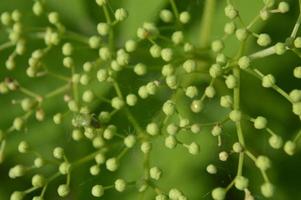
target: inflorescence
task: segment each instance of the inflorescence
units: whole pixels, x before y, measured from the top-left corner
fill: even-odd
[[[122,167],[124,155],[138,146],[143,155],[141,161],[144,171],[140,180],[127,180],[120,178],[113,180],[111,185],[96,184],[91,186],[91,196],[101,197],[109,190],[124,191],[131,187],[136,187],[138,192],[142,193],[149,189],[153,190],[156,200],[182,200],[189,199],[189,194],[185,194],[179,189],[172,187],[168,189],[161,188],[157,182],[165,173],[160,167],[152,165],[150,154],[153,148],[152,142],[154,138],[160,138],[168,149],[182,148],[192,155],[199,154],[202,148],[197,141],[186,142],[177,137],[179,133],[198,134],[202,132],[204,127],[210,128],[212,136],[216,138],[220,151],[216,158],[225,163],[230,156],[238,157],[237,174],[227,186],[218,186],[212,190],[211,195],[214,200],[225,200],[228,191],[233,187],[244,192],[246,200],[254,199],[249,187],[249,180],[243,169],[246,159],[250,159],[261,173],[263,180],[260,190],[263,196],[269,198],[275,194],[274,187],[267,173],[272,164],[268,156],[257,153],[245,142],[243,121],[251,124],[253,129],[261,130],[269,135],[268,142],[272,149],[283,149],[286,154],[293,155],[296,150],[301,131],[293,138],[284,140],[282,136],[271,128],[265,116],[251,116],[241,109],[241,73],[246,73],[260,80],[263,88],[273,90],[290,103],[292,113],[301,120],[301,90],[297,88],[287,92],[280,88],[273,74],[264,74],[258,66],[253,66],[253,62],[271,55],[281,55],[290,50],[300,57],[301,37],[297,37],[301,18],[299,17],[286,41],[274,43],[268,33],[257,33],[251,30],[257,22],[268,20],[271,15],[288,13],[290,8],[288,3],[283,1],[278,4],[273,0],[263,0],[263,7],[250,23],[243,21],[234,1],[228,0],[224,11],[228,21],[224,27],[224,33],[220,39],[210,41],[210,23],[202,22],[202,46],[198,47],[185,39],[184,29],[191,19],[189,11],[179,11],[174,0],[170,0],[172,10],[164,9],[159,12],[160,23],[171,25],[173,32],[169,35],[162,32],[155,22],[145,22],[139,27],[135,38],[129,39],[122,44],[117,43],[114,38],[114,28],[128,18],[129,12],[123,8],[112,9],[109,0],[99,0],[95,2],[103,12],[106,21],[99,22],[95,28],[97,34],[89,36],[82,35],[68,30],[62,22],[59,13],[48,10],[44,1],[35,0],[32,9],[33,15],[48,21],[45,28],[26,28],[22,21],[22,13],[18,10],[1,13],[1,27],[8,32],[8,41],[0,46],[1,51],[11,51],[5,63],[6,69],[13,72],[18,66],[17,57],[26,56],[32,41],[37,40],[42,44],[41,48],[33,50],[27,60],[26,76],[34,80],[41,77],[51,77],[64,84],[59,87],[44,94],[39,94],[25,87],[16,79],[12,77],[5,77],[0,84],[0,94],[19,93],[24,97],[11,103],[21,106],[24,114],[13,119],[11,126],[0,131],[0,162],[4,161],[6,144],[12,132],[22,132],[30,126],[27,122],[35,117],[37,123],[42,123],[48,116],[43,107],[45,103],[55,97],[62,97],[66,109],[57,112],[51,118],[56,126],[68,124],[70,135],[80,146],[80,141],[89,141],[94,151],[79,160],[70,160],[63,147],[55,147],[52,152],[52,159],[42,155],[31,147],[30,141],[21,141],[18,146],[18,151],[23,154],[33,154],[35,157],[31,166],[17,164],[10,169],[8,174],[11,179],[19,178],[28,173],[33,173],[29,189],[16,191],[11,194],[11,200],[20,200],[33,192],[41,191],[40,195],[32,197],[36,200],[44,199],[47,188],[57,178],[63,176],[66,181],[57,186],[57,192],[60,197],[67,197],[72,190],[72,171],[83,164],[90,163],[89,172],[91,176],[100,176],[102,166],[112,173]],[[195,115],[200,115],[211,99],[218,99],[221,107],[227,109],[227,114],[216,121],[203,123],[182,115],[177,100],[179,94],[189,102],[188,109]],[[162,91],[168,95],[161,99],[161,109],[145,125],[132,111],[133,107],[144,104],[146,100],[157,95],[162,95]],[[141,78],[145,81],[140,87],[129,90],[123,88],[118,78],[125,72]],[[149,58],[162,63],[162,68],[153,68],[143,61],[137,62],[132,59],[143,43],[148,45],[147,54]],[[52,71],[46,60],[49,53],[54,51],[62,56],[61,64],[69,76]],[[234,124],[238,138],[227,151],[223,146],[223,135],[226,124]],[[225,41],[231,37],[236,38],[241,45],[234,56],[224,55]],[[91,51],[96,53],[94,59],[87,60],[83,63],[78,63],[76,53],[83,45]],[[134,131],[124,135],[118,124],[114,124],[112,119],[119,114]],[[251,53],[246,52],[246,43],[250,38],[254,38],[261,50]],[[56,169],[52,174],[34,173],[39,169],[49,165],[54,165]],[[215,1],[205,1],[204,20],[209,16]],[[93,89],[92,84],[97,84],[101,87],[109,87],[112,93],[107,92],[100,95]],[[219,168],[210,163],[205,170],[210,174],[216,174]],[[301,79],[301,67],[297,66],[292,73],[294,78]],[[108,109],[95,112],[95,104],[106,104]],[[227,89],[221,94],[216,88],[217,81]],[[116,153],[116,147],[122,150]],[[151,73],[156,75],[147,76]]]

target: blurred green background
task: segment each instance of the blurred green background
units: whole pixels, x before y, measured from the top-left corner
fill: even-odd
[[[210,192],[215,186],[226,186],[236,174],[237,157],[233,155],[227,163],[218,162],[218,154],[220,150],[216,144],[216,138],[211,137],[210,130],[204,129],[200,135],[188,136],[184,134],[180,136],[185,141],[197,141],[201,146],[201,153],[197,156],[190,155],[183,148],[179,147],[174,150],[169,150],[163,147],[163,138],[155,139],[151,159],[151,165],[161,166],[164,173],[163,178],[157,183],[166,191],[175,187],[180,189],[192,200],[211,199]],[[32,155],[21,155],[17,153],[18,142],[25,139],[36,149],[50,158],[53,147],[62,146],[66,148],[67,155],[70,160],[76,160],[92,151],[91,145],[87,142],[77,143],[71,140],[71,127],[67,122],[63,127],[52,125],[52,115],[67,108],[62,103],[62,96],[46,102],[45,106],[47,115],[45,122],[41,123],[30,120],[24,133],[14,132],[10,135],[5,153],[6,161],[0,165],[0,200],[7,200],[12,191],[30,188],[31,173],[22,178],[12,180],[8,179],[8,170],[16,164],[21,163],[31,165],[34,159]],[[300,127],[300,120],[292,114],[290,104],[273,91],[261,88],[260,82],[247,74],[242,74],[242,109],[252,116],[262,115],[267,117],[271,128],[285,139],[293,137]],[[301,154],[298,153],[292,157],[285,155],[283,151],[271,149],[268,144],[268,135],[252,129],[247,122],[244,126],[247,144],[255,154],[264,154],[269,155],[273,163],[272,169],[268,171],[272,181],[277,187],[276,196],[272,199],[279,200],[301,199],[300,183],[301,173]],[[135,180],[142,176],[142,154],[138,148],[130,151],[127,156],[122,159],[120,170],[116,173],[107,172],[103,166],[100,176],[93,177],[89,175],[90,162],[75,170],[72,176],[72,194],[66,199],[79,200],[94,199],[90,194],[90,190],[93,184],[100,183],[104,185],[111,185],[116,178],[122,177],[128,180]],[[96,34],[96,24],[104,19],[102,12],[93,0],[46,0],[48,8],[59,12],[62,20],[68,29],[88,36]],[[129,12],[129,18],[118,27],[116,40],[120,47],[125,40],[135,37],[136,30],[145,21],[159,22],[158,13],[162,8],[171,8],[166,0],[112,0],[111,4],[113,8],[125,7]],[[301,86],[300,80],[293,79],[292,72],[294,67],[300,64],[300,60],[293,54],[289,52],[282,56],[273,56],[257,61],[256,65],[261,68],[264,73],[268,72],[274,74],[279,85],[286,91],[290,91]],[[0,80],[8,76],[17,78],[22,85],[42,94],[62,84],[52,78],[31,80],[25,76],[26,60],[27,56],[17,59],[18,66],[16,71],[10,72],[5,69],[5,61],[11,50],[0,51]],[[274,44],[278,41],[284,41],[291,31],[299,12],[296,0],[292,0],[290,13],[283,15],[275,15],[265,22],[257,25],[256,31],[270,33]],[[195,44],[199,44],[200,22],[204,0],[176,0],[179,10],[188,10],[192,16],[192,21],[184,30],[188,40]],[[5,95],[0,95],[0,127],[4,129],[10,126],[14,117],[22,114],[20,106],[12,105],[10,100],[24,97],[19,94],[12,93]],[[44,22],[34,17],[31,11],[31,0],[2,0],[0,4],[0,12],[18,9],[24,13],[24,23],[28,26],[36,27],[42,26]],[[144,102],[132,111],[144,126],[160,107],[164,95],[160,95]],[[244,21],[249,21],[256,16],[263,5],[261,0],[235,0]],[[260,193],[260,186],[263,181],[259,172],[251,162],[247,159],[245,168],[246,176],[250,178],[250,190],[257,199],[264,199]],[[224,13],[225,0],[218,0],[214,20],[214,28],[210,39],[216,39],[223,36],[223,25],[227,20]],[[196,120],[211,121],[218,120],[228,111],[219,107],[216,97],[201,116],[194,116]],[[136,80],[132,74],[126,74],[119,79],[125,91],[132,91],[143,83],[156,77],[155,73],[145,78]],[[104,199],[115,199],[130,200],[139,198],[136,188],[131,186],[124,195],[111,190],[105,193]],[[61,58],[53,51],[47,58],[46,64],[54,71],[64,74],[66,70],[61,66]],[[79,46],[76,51],[78,67],[85,61],[97,57],[97,52],[87,50]],[[159,67],[163,64],[149,60],[142,43],[141,54],[133,57],[133,62],[143,61],[154,67]],[[56,180],[47,190],[45,199],[61,199],[57,196],[56,189],[57,185],[66,181],[63,177]],[[229,125],[223,141],[229,148],[236,139],[235,130]],[[112,120],[121,127],[121,135],[133,130],[121,116],[117,116]],[[226,44],[226,52],[231,56],[237,50],[238,44],[233,37]],[[93,84],[89,86],[100,95],[105,94],[111,94],[109,88],[103,85]],[[227,198],[232,200],[243,199],[243,193],[232,188]],[[206,173],[206,166],[210,163],[216,164],[219,171],[217,175],[210,175]],[[42,43],[37,42],[29,45],[27,55],[34,49],[42,47]],[[259,49],[253,39],[248,46],[248,52],[253,52]],[[100,103],[94,105],[96,113],[108,107]],[[7,36],[1,26],[0,43],[7,41]],[[144,199],[154,199],[154,194],[149,190]],[[42,171],[50,175],[54,168],[47,168]],[[145,114],[145,107],[150,112]],[[60,51],[59,46],[55,52]]]

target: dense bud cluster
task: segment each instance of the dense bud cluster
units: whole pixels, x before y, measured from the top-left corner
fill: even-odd
[[[21,200],[41,192],[31,199],[40,200],[46,198],[48,185],[60,182],[56,187],[58,197],[67,197],[72,194],[76,185],[71,184],[76,170],[87,164],[88,168],[86,172],[94,179],[83,184],[90,184],[90,195],[94,197],[103,197],[112,190],[119,193],[135,190],[143,195],[150,190],[155,200],[189,200],[189,194],[170,183],[167,188],[162,186],[160,180],[170,175],[160,163],[155,161],[158,146],[169,152],[180,149],[195,159],[199,159],[204,151],[211,151],[205,142],[196,138],[208,134],[216,143],[219,153],[210,157],[211,163],[203,166],[210,176],[222,173],[219,165],[234,161],[229,157],[239,160],[235,176],[230,175],[232,182],[211,188],[211,197],[215,200],[224,200],[231,187],[244,192],[246,200],[254,200],[252,189],[257,189],[265,198],[271,198],[277,192],[268,176],[268,172],[272,165],[270,158],[249,145],[245,137],[247,132],[263,132],[269,134],[266,142],[274,150],[282,149],[287,155],[293,156],[298,149],[301,131],[293,138],[273,130],[273,119],[262,116],[252,117],[242,105],[242,94],[243,73],[260,80],[261,90],[272,90],[288,101],[291,108],[291,114],[298,118],[297,128],[300,128],[301,112],[301,89],[297,87],[288,92],[280,87],[278,77],[256,65],[256,61],[271,55],[283,56],[288,50],[300,56],[301,37],[297,37],[301,16],[297,21],[291,35],[284,41],[275,42],[270,34],[253,31],[253,26],[259,22],[268,20],[271,15],[288,13],[290,9],[289,3],[283,1],[263,0],[263,6],[257,16],[249,23],[244,21],[238,8],[232,1],[228,0],[223,11],[227,20],[220,38],[211,38],[209,19],[213,8],[209,1],[205,1],[202,23],[202,45],[194,44],[189,38],[185,27],[195,20],[188,10],[180,10],[174,0],[170,0],[170,5],[157,13],[158,22],[154,20],[142,23],[135,31],[135,35],[122,41],[117,40],[115,34],[122,23],[133,15],[124,8],[115,8],[110,0],[95,0],[94,4],[103,12],[103,18],[95,25],[93,35],[86,35],[69,31],[59,13],[48,9],[46,2],[42,0],[35,0],[32,6],[34,17],[40,19],[44,18],[43,27],[37,31],[35,27],[26,29],[23,23],[23,13],[17,9],[0,15],[1,28],[6,30],[8,42],[0,46],[0,51],[15,48],[4,63],[7,70],[12,74],[19,69],[18,55],[26,58],[24,77],[33,80],[52,78],[61,85],[51,89],[45,84],[41,94],[23,84],[23,80],[5,77],[0,81],[0,95],[18,94],[21,98],[12,100],[13,105],[18,105],[22,113],[12,119],[9,127],[0,129],[0,163],[4,161],[4,149],[9,140],[11,132],[30,132],[32,123],[37,123],[41,126],[49,127],[48,120],[53,126],[54,133],[59,129],[68,133],[68,138],[76,144],[91,152],[76,159],[77,153],[70,154],[69,143],[57,142],[63,146],[53,147],[51,156],[43,155],[29,140],[23,140],[18,143],[17,149],[19,153],[33,155],[32,165],[17,164],[9,169],[8,175],[12,180],[31,173],[31,183],[29,188],[22,191],[16,190],[10,196],[10,200]],[[125,166],[125,159],[131,159],[143,169],[138,178],[119,177],[112,180]],[[264,181],[260,187],[249,187],[253,182],[244,170],[248,158],[261,174]],[[240,46],[235,55],[227,55],[228,40],[232,37]],[[50,65],[49,58],[54,51],[59,62],[60,69],[55,71]],[[295,66],[290,76],[297,80],[301,80],[301,66]],[[60,101],[50,112],[46,104],[54,97],[59,97]],[[258,50],[251,53],[244,47],[252,40]],[[36,39],[40,42],[34,50],[30,46]],[[207,110],[218,112],[213,120]],[[109,174],[108,182],[101,177],[103,173]],[[88,51],[94,56],[85,56],[84,51]],[[127,158],[130,151],[136,158]],[[52,170],[39,171],[45,167]],[[253,138],[260,137],[254,133]]]

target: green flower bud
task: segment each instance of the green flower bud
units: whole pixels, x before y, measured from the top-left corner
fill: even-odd
[[[189,12],[185,11],[183,12],[181,12],[179,16],[179,21],[183,24],[187,24],[190,20],[191,16],[190,16]]]
[[[116,191],[121,192],[123,192],[126,188],[127,184],[125,180],[121,179],[117,179],[114,183],[114,184]]]
[[[242,176],[237,176],[235,179],[235,187],[239,190],[243,190],[247,189],[249,184],[249,180],[246,178]]]
[[[104,195],[104,189],[102,185],[95,185],[92,187],[91,194],[95,197],[100,197]]]
[[[266,128],[267,124],[267,122],[266,118],[262,117],[263,116],[258,116],[254,121],[254,127],[257,129],[262,129]]]
[[[59,185],[58,189],[57,187],[57,192],[60,197],[65,197],[70,193],[70,189],[68,185],[66,184],[61,184],[63,185]]]
[[[172,22],[173,18],[173,15],[171,11],[166,9],[162,10],[160,12],[160,18],[163,22],[168,23]]]
[[[274,194],[274,186],[270,183],[267,182],[262,185],[261,186],[261,192],[263,196],[267,198],[271,198]]]
[[[216,174],[217,173],[217,169],[215,165],[211,164],[210,164],[206,167],[206,171],[210,174]]]
[[[225,188],[217,187],[219,188],[215,188],[212,192],[211,195],[214,200],[224,200],[226,196],[227,190]]]
[[[258,36],[257,43],[259,46],[263,46],[263,47],[267,46],[271,43],[271,39],[269,35],[264,33],[262,34],[261,34]]]
[[[150,169],[149,173],[151,178],[155,180],[159,180],[161,178],[162,174],[162,170],[157,167],[154,167],[150,168]]]
[[[106,166],[107,170],[112,171],[112,172],[117,170],[119,167],[119,163],[117,158],[113,157],[114,158],[109,158],[106,162]]]
[[[146,132],[151,135],[154,136],[159,134],[160,133],[160,129],[158,125],[159,124],[153,123],[149,123],[146,128]]]
[[[271,163],[269,158],[265,156],[259,155],[261,156],[258,156],[255,162],[256,166],[260,169],[264,171],[271,167]]]

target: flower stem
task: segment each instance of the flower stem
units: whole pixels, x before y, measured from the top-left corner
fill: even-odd
[[[205,3],[204,11],[202,16],[201,27],[201,32],[200,39],[201,47],[204,47],[202,48],[209,46],[210,41],[210,37],[212,29],[212,27],[213,15],[215,14],[214,10],[216,5],[216,0],[206,0]]]

